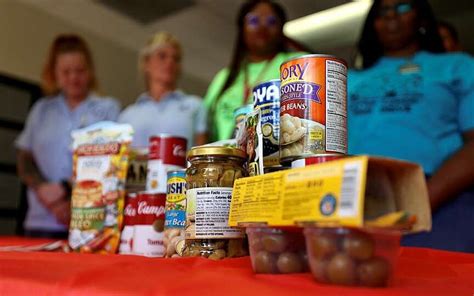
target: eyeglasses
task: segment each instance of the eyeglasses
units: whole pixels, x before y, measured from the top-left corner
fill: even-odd
[[[384,17],[388,15],[391,11],[394,11],[396,15],[402,15],[407,13],[413,10],[413,6],[412,3],[408,2],[403,2],[393,5],[385,5],[380,7],[377,11],[377,17]]]
[[[245,19],[247,24],[250,28],[255,29],[260,26],[262,25],[268,27],[266,28],[271,28],[275,27],[278,23],[278,20],[276,16],[271,15],[266,17],[267,18],[251,13],[249,13],[246,17]]]

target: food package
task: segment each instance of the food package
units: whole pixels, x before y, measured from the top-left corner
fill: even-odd
[[[73,143],[73,175],[72,210],[69,237],[69,245],[75,252],[90,253],[116,253],[119,245],[120,231],[123,219],[124,198],[125,192],[124,188],[128,166],[128,160],[133,131],[132,127],[127,124],[119,124],[111,122],[100,122],[83,129],[72,131]]]

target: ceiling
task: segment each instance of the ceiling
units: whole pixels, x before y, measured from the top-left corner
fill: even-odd
[[[162,30],[169,31],[181,40],[184,50],[184,73],[188,80],[199,86],[195,89],[204,89],[217,71],[228,64],[235,36],[235,16],[243,0],[175,0],[171,1],[145,0],[94,0],[74,1],[52,0],[20,0],[55,17],[61,18],[75,25],[88,30],[102,37],[113,41],[119,45],[137,52],[153,32]],[[437,14],[457,26],[466,49],[472,53],[474,49],[473,39],[470,34],[474,12],[474,0],[456,0],[453,6],[453,1],[443,0],[430,0]],[[359,30],[359,24],[346,24],[347,27],[335,28],[327,34],[315,34],[312,38],[302,41],[315,51],[334,54],[344,57],[351,56]],[[349,2],[345,0],[279,0],[286,9],[290,20],[314,13]]]

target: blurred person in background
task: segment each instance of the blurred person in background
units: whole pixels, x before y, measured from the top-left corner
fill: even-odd
[[[70,216],[70,204],[72,168],[71,131],[104,120],[116,120],[120,110],[120,106],[114,99],[101,97],[95,93],[97,89],[97,83],[92,56],[87,44],[82,38],[76,35],[60,35],[55,39],[50,48],[42,75],[42,89],[46,96],[35,103],[27,118],[25,127],[15,143],[18,152],[17,166],[19,177],[27,186],[28,209],[24,225],[26,235],[42,237],[66,237]]]
[[[407,236],[404,241],[405,245],[429,247],[460,251],[474,251],[474,195],[472,189],[474,182],[474,62],[468,55],[461,53],[446,54],[434,16],[427,0],[376,0],[369,11],[358,46],[363,60],[363,68],[358,71],[350,71],[348,79],[348,122],[350,154],[367,154],[387,156],[419,163],[424,168],[433,215],[433,232]]]
[[[283,27],[287,19],[286,14],[282,7],[273,1],[259,0],[245,2],[238,13],[237,22],[238,32],[233,54],[229,67],[220,70],[211,82],[205,97],[205,104],[209,111],[209,127],[212,141],[221,140],[230,138],[235,125],[233,115],[234,110],[241,106],[253,102],[252,89],[260,82],[279,78],[279,69],[282,62],[294,56],[302,55],[302,52],[290,52],[290,48],[301,50],[302,46],[286,37],[283,33]]]
[[[461,45],[457,31],[455,27],[449,23],[443,21],[439,21],[438,24],[438,30],[443,42],[445,50],[448,52],[454,52],[461,51],[463,50]]]
[[[143,73],[146,85],[146,91],[140,95],[135,103],[124,110],[119,117],[119,122],[132,124],[135,132],[132,145],[136,148],[148,147],[149,137],[163,133],[187,138],[189,150],[192,146],[204,145],[207,141],[207,111],[200,97],[189,95],[177,89],[177,83],[181,70],[182,50],[179,41],[169,33],[159,32],[152,37],[142,50],[139,59],[140,68]]]

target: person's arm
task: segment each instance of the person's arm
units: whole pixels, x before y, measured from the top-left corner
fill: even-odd
[[[39,170],[37,166],[33,156],[29,151],[18,149],[17,152],[17,169],[18,175],[21,181],[28,187],[36,191],[40,185],[46,181]]]
[[[32,154],[25,150],[19,149],[17,153],[17,169],[20,180],[35,192],[38,198],[43,205],[54,213],[53,209],[68,200],[68,191],[65,185],[66,184],[49,182],[44,178],[40,171]]]
[[[435,210],[442,204],[457,196],[460,193],[474,183],[474,130],[465,133],[464,136],[465,142],[462,148],[455,153],[446,161],[441,166],[428,181],[428,190],[432,209]]]

